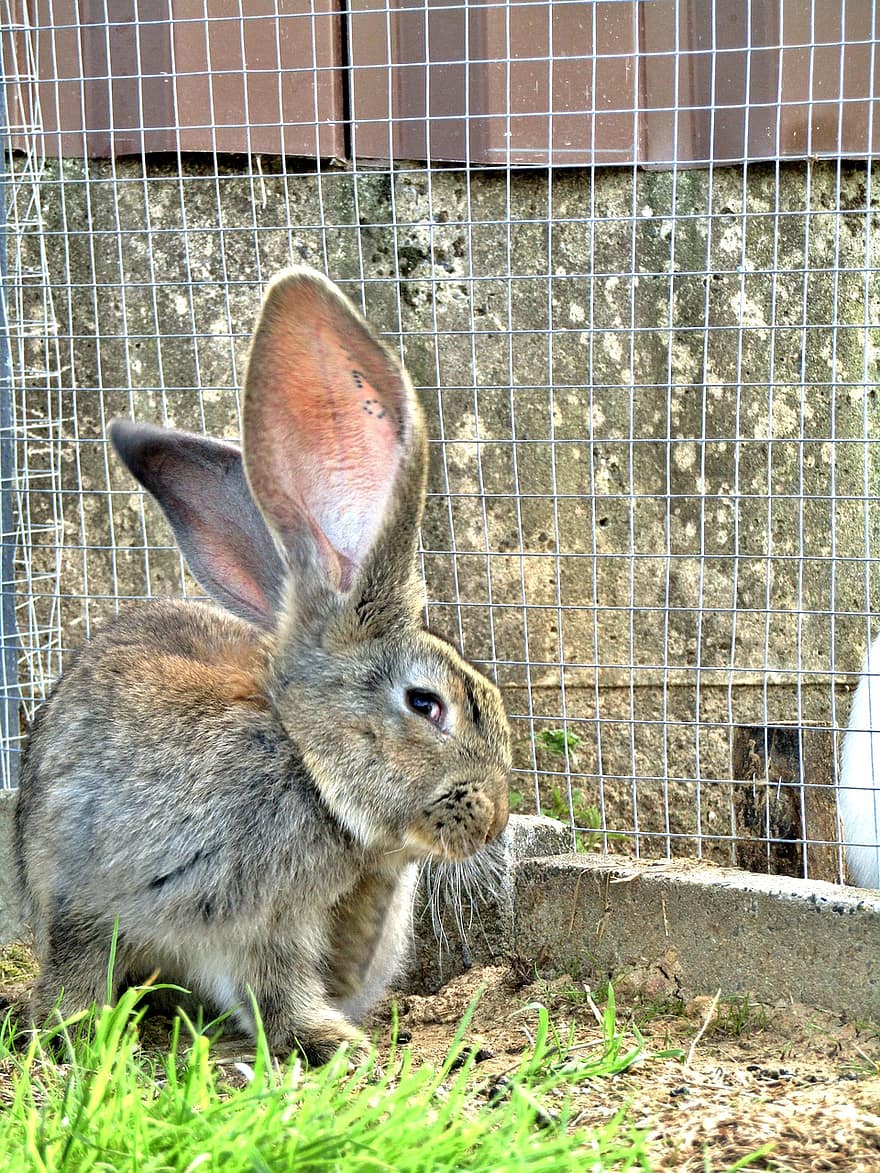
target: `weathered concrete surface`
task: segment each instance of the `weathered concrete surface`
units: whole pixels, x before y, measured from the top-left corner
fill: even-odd
[[[624,862],[595,855],[568,855],[523,861],[516,869],[513,951],[528,958],[540,956],[548,969],[573,971],[586,980],[599,981],[637,971],[650,989],[653,980],[657,991],[738,995],[748,994],[764,1002],[791,1000],[855,1015],[880,1016],[880,894],[826,883],[756,875],[733,869],[699,866],[678,861],[663,863]]]
[[[22,240],[24,270],[49,272],[49,290],[33,279],[24,290],[26,398],[19,423],[32,471],[19,564],[35,585],[25,644],[24,687],[41,693],[56,672],[58,646],[74,647],[122,596],[192,590],[159,511],[143,502],[103,444],[107,419],[119,413],[236,438],[244,358],[263,283],[289,260],[312,262],[344,285],[406,359],[425,407],[434,443],[423,543],[431,622],[475,659],[492,660],[517,722],[518,787],[527,799],[573,780],[578,809],[597,808],[609,830],[640,834],[640,852],[708,853],[729,860],[730,730],[734,724],[844,723],[850,680],[864,654],[871,591],[865,554],[880,549],[880,510],[867,507],[880,486],[880,467],[866,440],[880,433],[878,354],[880,235],[877,165],[825,162],[664,173],[623,170],[367,172],[282,173],[276,160],[241,175],[241,160],[188,160],[183,163],[126,161],[45,163],[40,198],[44,234]],[[582,743],[563,763],[536,747],[535,734],[564,720]]]

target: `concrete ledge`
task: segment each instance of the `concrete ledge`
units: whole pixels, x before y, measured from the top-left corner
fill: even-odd
[[[549,969],[589,971],[593,980],[639,971],[650,994],[652,978],[657,991],[679,989],[692,993],[749,994],[767,1003],[787,999],[855,1015],[880,1015],[880,894],[818,881],[805,881],[683,862],[642,863],[586,854],[524,860],[515,867],[513,952],[542,960]]]

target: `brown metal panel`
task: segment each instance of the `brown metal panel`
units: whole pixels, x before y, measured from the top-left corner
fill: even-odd
[[[383,12],[373,0],[355,0],[350,6],[350,47],[353,120],[352,139],[354,155],[386,160],[391,158],[467,160],[469,153],[468,131],[475,136],[475,128],[467,122],[468,107],[478,116],[481,102],[469,93],[469,81],[478,79],[478,72],[472,65],[470,73],[465,63],[465,46],[477,47],[479,27],[473,13],[468,14],[459,0],[439,0],[428,7],[394,3]]]
[[[510,22],[511,63],[509,84],[510,104],[510,146],[514,163],[605,163],[631,159],[637,146],[635,49],[636,45],[635,5],[624,2],[554,5],[522,4],[511,9],[521,19]],[[496,126],[506,132],[504,115],[508,105],[508,79],[503,69],[493,72],[489,92],[491,108],[496,114]],[[488,151],[490,161],[507,161],[507,145],[497,134]],[[494,8],[491,32],[494,45],[507,35]]]
[[[746,4],[701,0],[600,0],[551,4],[544,0],[431,0],[393,0],[386,8],[372,0],[350,0],[350,53],[354,151],[357,157],[530,165],[635,162],[657,166],[815,155],[867,155],[880,143],[880,14],[869,0],[753,0]],[[8,86],[11,126],[41,128],[47,154],[101,155],[164,150],[231,151],[337,156],[344,154],[341,14],[329,0],[248,0],[243,19],[239,0],[206,0],[186,0],[16,0],[15,62],[22,84]],[[13,146],[27,146],[24,133],[13,136]]]
[[[599,0],[595,3],[548,4],[545,0],[513,0],[506,6],[486,0],[440,0],[429,5],[399,0],[380,12],[373,0],[351,0],[350,34],[354,152],[359,157],[385,160],[399,158],[542,165],[561,163],[617,162],[632,158],[636,143],[636,71],[633,66],[637,5],[623,0]]]
[[[204,0],[173,0],[175,18],[173,40],[179,110],[188,112],[180,131],[180,149],[341,157],[344,153],[340,18],[338,3],[266,0],[208,0],[209,21],[203,20]]]
[[[507,6],[485,0],[440,0],[427,6],[414,0],[395,0],[383,11],[371,0],[351,0],[354,142],[359,157],[400,158],[543,165],[631,162],[660,166],[827,154],[864,156],[880,145],[880,7],[865,0],[752,0],[746,3],[711,0],[597,0],[578,4],[512,0]]]
[[[780,138],[783,154],[805,156],[863,155],[880,150],[880,43],[880,11],[872,0],[858,0],[844,4],[839,0],[816,0],[813,13],[806,3],[781,0],[781,28],[782,32]]]
[[[13,129],[19,125],[23,132],[13,135],[13,147],[25,148],[29,125],[41,132],[46,155],[99,156],[182,150],[334,156],[344,155],[343,80],[341,69],[341,16],[331,0],[247,0],[244,17],[238,0],[37,0],[27,6],[19,1],[14,46],[19,79],[8,86]]]
[[[872,53],[879,58],[880,17],[874,4],[866,0],[752,0],[747,5],[706,0],[659,0],[642,5],[642,162],[655,165],[719,162],[815,156],[867,156],[880,148],[880,58],[872,68]]]
[[[766,103],[775,101],[778,52],[778,5],[764,0],[754,4],[714,3],[704,0],[659,0],[641,7],[641,163],[657,165],[685,164],[767,157],[775,147],[775,133],[768,128],[775,119],[775,107]]]
[[[715,4],[715,29],[706,28],[706,53],[700,60],[707,82],[706,94],[707,112],[703,118],[703,140],[695,145],[691,158],[697,162],[721,162],[774,157],[777,147],[777,116],[779,20],[778,3],[761,1],[749,4]],[[711,54],[713,36],[716,50],[714,71]]]
[[[131,0],[108,0],[105,16],[104,0],[80,0],[79,4],[36,0],[36,3],[17,3],[14,55],[5,50],[5,60],[15,59],[16,77],[8,83],[13,148],[27,148],[31,128],[40,135],[42,151],[49,155],[109,154],[111,126],[118,125],[123,138],[131,128],[130,115],[137,102],[127,100],[125,91],[135,70],[136,44],[130,33],[133,12]],[[144,26],[144,54],[151,60],[167,61],[168,53],[163,51],[162,23]],[[142,80],[147,93],[160,79],[149,76]],[[156,0],[157,14],[167,9],[167,0]],[[112,62],[117,77],[111,82],[108,62]]]

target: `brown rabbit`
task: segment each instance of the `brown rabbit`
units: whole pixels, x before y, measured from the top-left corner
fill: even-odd
[[[114,991],[159,969],[160,980],[179,983],[253,1033],[252,997],[272,1048],[322,1062],[341,1044],[362,1039],[354,1023],[388,983],[406,946],[417,861],[465,859],[499,835],[506,825],[509,730],[497,689],[424,626],[415,551],[425,492],[426,444],[421,413],[406,373],[332,282],[308,268],[281,272],[268,289],[251,349],[244,397],[243,456],[229,444],[116,420],[109,433],[120,457],[162,505],[192,571],[224,610],[198,602],[166,601],[133,606],[107,625],[71,662],[34,722],[24,757],[16,823],[17,867],[42,966],[33,995],[33,1017],[76,1012],[105,997],[108,949],[118,919]]]

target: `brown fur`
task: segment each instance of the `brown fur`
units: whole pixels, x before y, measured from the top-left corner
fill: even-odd
[[[193,707],[200,711],[210,707],[221,709],[240,704],[266,709],[265,686],[254,672],[249,672],[246,664],[240,665],[231,660],[211,663],[193,662],[181,656],[161,655],[141,665],[138,674],[138,690],[144,693],[146,702],[150,705],[160,699],[172,698],[183,706]]]

